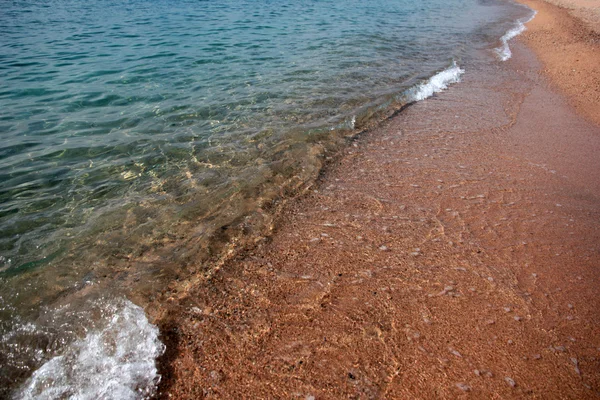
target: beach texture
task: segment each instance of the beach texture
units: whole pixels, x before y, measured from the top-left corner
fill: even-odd
[[[528,25],[529,31],[524,34],[527,45],[535,51],[537,56],[544,66],[544,75],[549,77],[553,85],[567,97],[576,110],[597,124],[600,124],[600,57],[600,7],[597,2],[579,0],[562,1],[552,0],[551,3],[562,5],[557,7],[542,1],[534,0],[524,0],[523,3],[539,11],[538,15]]]
[[[320,179],[303,195],[289,202],[278,216],[271,235],[217,269],[166,297],[163,310],[154,310],[168,350],[160,361],[162,377],[159,396],[166,398],[296,398],[300,399],[381,398],[597,398],[600,394],[600,269],[600,144],[598,39],[587,21],[580,22],[581,7],[570,12],[542,1],[523,1],[539,12],[524,35],[511,43],[514,57],[505,63],[490,62],[446,92],[409,107],[379,127],[361,136],[328,165]]]

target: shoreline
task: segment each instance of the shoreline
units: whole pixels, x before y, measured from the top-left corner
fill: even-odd
[[[458,87],[412,107],[359,138],[325,172],[310,192],[288,203],[278,219],[273,236],[226,263],[211,277],[168,306],[160,325],[169,351],[161,362],[163,377],[159,397],[192,398],[341,398],[455,398],[468,392],[479,397],[562,396],[584,398],[600,394],[599,358],[600,344],[597,287],[600,231],[594,222],[600,214],[600,169],[594,155],[600,149],[599,128],[577,116],[560,95],[553,93],[535,71],[542,69],[528,49],[513,40],[514,59],[489,67],[501,77],[497,82],[484,83],[485,76],[469,77]],[[542,51],[530,43],[543,43],[538,30],[528,27],[524,39],[528,47]],[[448,117],[423,123],[423,115]],[[548,71],[552,62],[535,53]],[[574,101],[577,111],[586,116],[585,108]],[[493,85],[508,82],[508,88]]]
[[[600,124],[600,67],[600,11],[590,15],[590,19],[586,20],[579,19],[575,16],[588,11],[583,5],[587,3],[583,0],[570,0],[563,2],[565,9],[549,3],[561,3],[554,0],[549,2],[542,0],[519,0],[520,3],[538,11],[538,15],[527,25],[528,29],[521,36],[527,46],[533,50],[543,65],[542,73],[549,79],[554,87],[565,96],[580,114],[597,124]]]
[[[124,205],[120,212],[109,213],[105,222],[98,222],[93,226],[102,227],[112,220],[116,227],[96,236],[77,235],[73,249],[49,258],[47,264],[35,266],[30,273],[17,274],[8,286],[15,289],[14,302],[24,309],[15,308],[13,313],[41,323],[34,329],[42,332],[49,318],[38,315],[40,305],[50,303],[57,308],[70,307],[80,314],[104,305],[102,296],[112,297],[117,305],[123,297],[144,308],[149,321],[162,320],[162,304],[180,298],[187,290],[203,284],[241,252],[253,247],[265,237],[269,237],[280,209],[285,209],[286,203],[304,195],[322,173],[341,155],[339,149],[351,144],[355,137],[367,133],[414,102],[425,99],[457,80],[463,71],[454,59],[462,61],[468,52],[457,51],[457,57],[438,63],[436,69],[414,74],[399,91],[387,86],[382,96],[349,114],[344,123],[323,128],[316,127],[314,131],[294,130],[301,138],[295,143],[281,143],[279,156],[275,163],[259,159],[260,171],[254,176],[250,173],[238,177],[241,184],[228,202],[203,202],[206,206],[190,207],[190,214],[198,213],[196,219],[182,216],[172,219],[176,206],[155,214],[161,208],[145,202],[131,209]],[[25,370],[16,362],[6,363],[8,372],[4,374],[2,394],[20,386],[29,372],[36,370],[48,359],[37,359]],[[11,334],[23,326],[19,320],[12,319],[5,330]],[[13,359],[34,360],[26,352],[34,350],[28,345]],[[86,330],[88,321],[79,324],[74,316],[69,323],[77,329]],[[28,340],[18,333],[4,347]],[[65,345],[55,354],[71,352],[70,338],[64,340]],[[185,172],[191,183],[196,182],[193,178],[192,169]],[[256,149],[270,148],[256,140]],[[167,231],[154,227],[171,226]],[[212,209],[213,213],[202,214],[205,209]],[[49,337],[57,337],[61,334],[49,333]],[[212,165],[196,160],[196,164]],[[120,316],[125,308],[114,313]],[[92,264],[92,272],[85,268]]]

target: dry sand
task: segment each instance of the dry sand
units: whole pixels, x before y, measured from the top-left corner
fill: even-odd
[[[570,14],[577,19],[582,20],[587,26],[591,30],[597,34],[600,34],[600,1],[596,0],[546,0],[547,2],[569,11]]]
[[[524,45],[512,44],[514,57],[506,63],[490,63],[477,73],[467,73],[462,83],[437,96],[414,105],[350,145],[306,195],[289,203],[278,219],[274,234],[192,287],[173,296],[160,323],[169,350],[161,362],[161,398],[269,399],[474,398],[599,398],[600,389],[600,130],[588,108],[593,97],[565,100],[536,71],[555,68],[542,49],[561,32],[532,24],[525,42],[537,51],[542,65]],[[567,12],[527,0],[547,20],[542,8],[568,19]]]

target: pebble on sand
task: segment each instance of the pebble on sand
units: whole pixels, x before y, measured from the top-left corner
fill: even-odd
[[[448,351],[457,357],[461,357],[462,359],[462,357],[461,353],[456,350],[452,348],[448,348]]]
[[[511,378],[509,377],[505,377],[505,380],[509,386],[513,387],[513,388],[517,386],[516,382]]]
[[[581,375],[581,371],[580,371],[578,362],[577,358],[572,357],[571,360],[571,361],[574,365],[575,369],[575,372],[579,375]]]
[[[454,291],[455,288],[452,286],[446,286],[441,292],[437,293],[436,297],[437,296],[442,296],[450,293]],[[432,297],[431,294],[430,297]]]
[[[464,383],[456,383],[456,386],[461,390],[465,392],[469,392],[471,389],[472,388],[468,385]]]
[[[475,375],[478,376],[485,376],[490,378],[493,377],[493,373],[492,372],[487,370],[483,370],[475,369],[474,372]]]
[[[421,249],[419,248],[415,248],[413,252],[410,253],[411,256],[416,257],[421,255]]]

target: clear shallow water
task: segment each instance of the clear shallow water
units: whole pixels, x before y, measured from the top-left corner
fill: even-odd
[[[419,85],[442,70],[450,76],[435,82],[439,89],[456,77],[457,68],[466,66],[471,48],[492,48],[524,10],[490,0],[360,1],[132,1],[124,3],[105,0],[88,3],[67,1],[3,1],[0,16],[0,330],[0,369],[7,388],[11,379],[22,380],[82,335],[78,327],[90,324],[73,309],[64,320],[78,334],[61,334],[45,316],[69,299],[97,293],[118,298],[124,293],[144,303],[175,281],[207,267],[203,263],[219,254],[233,237],[227,228],[244,222],[243,235],[260,231],[261,213],[247,221],[243,217],[269,208],[272,200],[289,193],[316,176],[324,154],[342,144],[346,136],[384,115],[386,110],[423,96]],[[13,334],[33,321],[36,334]],[[84,301],[78,303],[83,311],[91,307]]]

